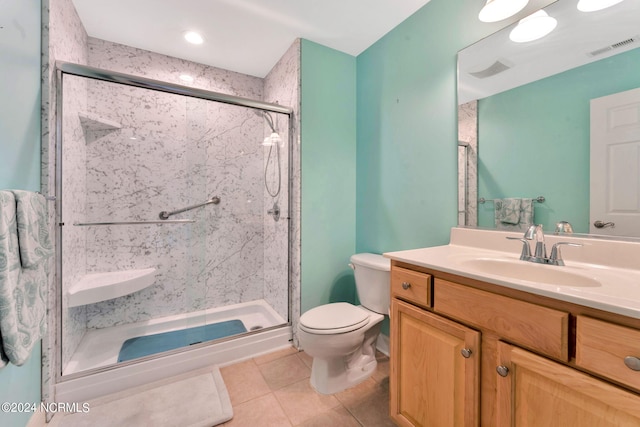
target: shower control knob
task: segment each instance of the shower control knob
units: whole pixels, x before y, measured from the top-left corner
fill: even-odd
[[[401,285],[404,290],[408,290],[411,286],[412,285],[408,282],[403,282]]]

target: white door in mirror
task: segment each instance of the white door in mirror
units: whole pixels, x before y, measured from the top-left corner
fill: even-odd
[[[640,88],[591,100],[591,122],[590,199],[590,233],[603,234],[618,236],[631,236],[640,237]]]

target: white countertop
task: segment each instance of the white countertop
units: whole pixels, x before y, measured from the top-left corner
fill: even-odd
[[[556,299],[640,319],[640,243],[569,236],[546,236],[547,249],[550,253],[552,244],[562,240],[583,244],[580,248],[562,247],[565,266],[542,265],[519,260],[522,243],[505,239],[506,236],[522,237],[520,233],[460,228],[453,228],[449,245],[387,253],[383,255],[391,259],[515,289]],[[519,272],[517,279],[508,271],[514,267]],[[569,278],[562,281],[564,275]],[[557,275],[558,281],[554,282]]]

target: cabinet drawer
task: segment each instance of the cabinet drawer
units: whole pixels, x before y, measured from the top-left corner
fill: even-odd
[[[511,342],[563,361],[568,361],[568,347],[569,313],[518,300],[435,278],[434,287],[434,308],[436,312],[442,313],[471,325],[494,332],[502,338]]]
[[[392,297],[398,297],[422,306],[431,307],[431,275],[393,266],[391,273],[391,291]]]
[[[635,329],[583,316],[578,316],[576,330],[577,334],[576,343],[576,364],[592,372],[605,376],[613,380],[640,390],[640,371],[633,370],[625,365],[625,357],[631,357],[640,358],[640,331]]]

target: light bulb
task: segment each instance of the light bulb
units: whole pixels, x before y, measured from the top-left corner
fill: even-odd
[[[488,0],[480,12],[478,17],[481,22],[497,22],[512,16],[522,10],[528,4],[528,0]]]
[[[577,7],[579,11],[586,12],[591,12],[601,10],[612,6],[619,3],[624,0],[579,0]]]
[[[512,41],[519,43],[527,42],[539,39],[547,35],[557,27],[557,21],[555,18],[549,17],[545,11],[540,10],[519,21],[518,25],[512,30],[509,36]]]

